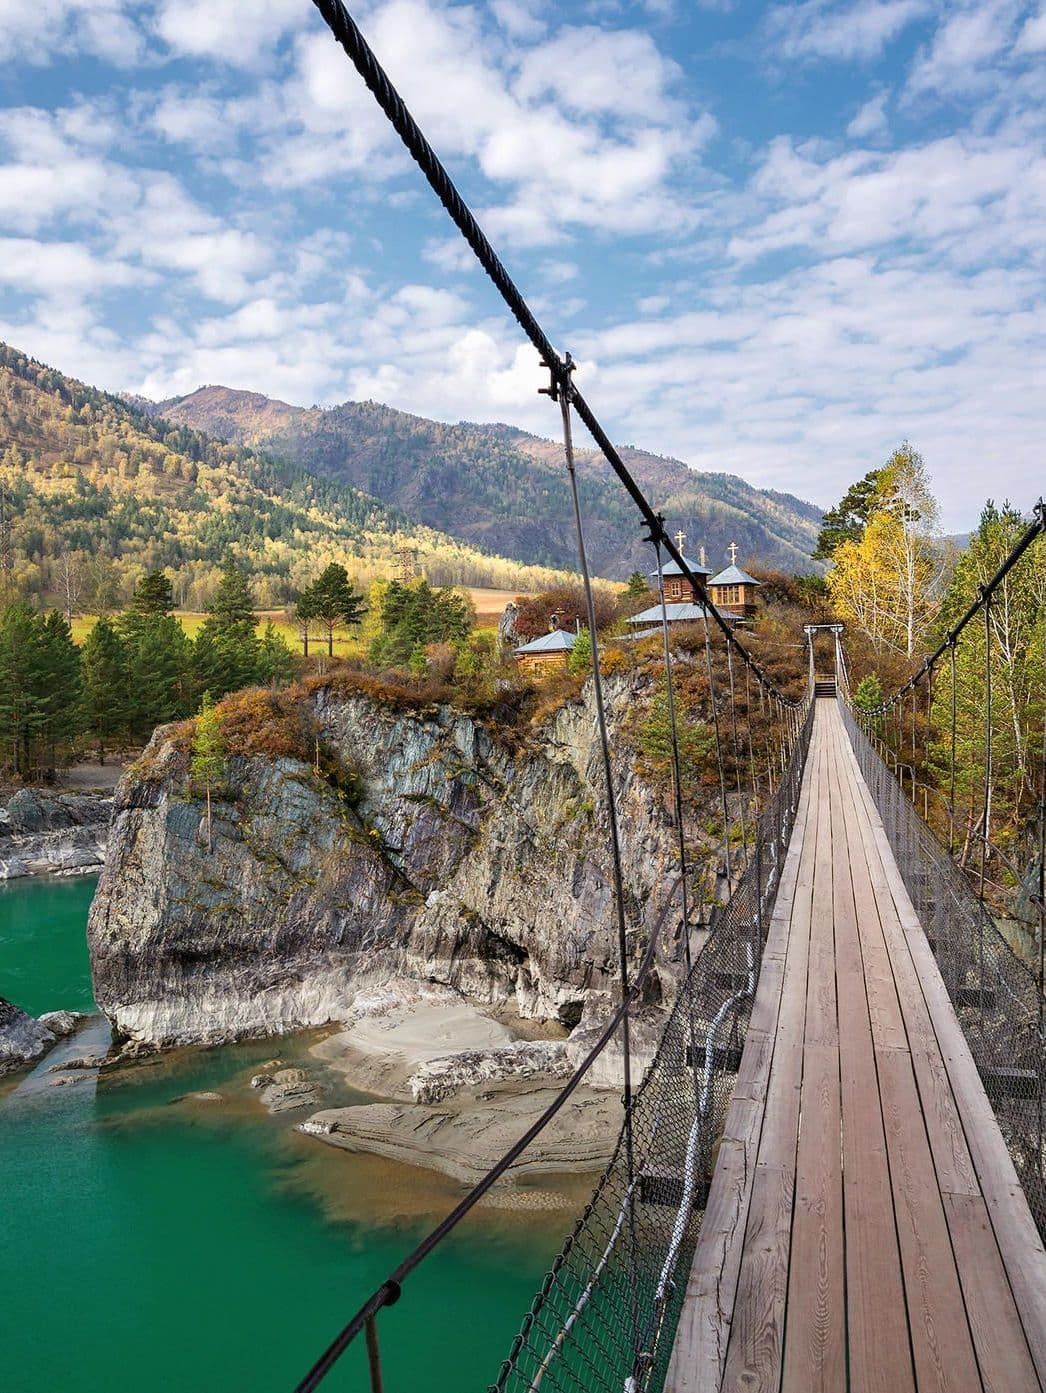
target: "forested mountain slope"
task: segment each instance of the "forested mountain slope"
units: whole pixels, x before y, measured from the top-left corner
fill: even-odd
[[[446,425],[371,402],[350,402],[328,409],[295,407],[259,394],[211,386],[151,408],[167,418],[258,449],[371,493],[431,526],[508,556],[549,565],[574,565],[575,553],[567,482],[561,460],[561,446],[507,426]],[[695,472],[683,463],[629,447],[621,452],[647,495],[688,538],[688,549],[706,546],[710,564],[726,564],[728,543],[737,542],[740,557],[791,571],[808,571],[822,511],[790,495],[756,489],[734,475]],[[649,547],[641,543],[635,511],[600,455],[582,449],[582,487],[592,562],[598,573],[619,578],[650,565]]]
[[[100,392],[0,344],[0,564],[21,593],[56,593],[60,588],[59,571],[72,556],[80,570],[105,566],[116,588],[125,590],[140,571],[165,566],[175,570],[177,603],[192,609],[209,596],[227,551],[235,547],[256,575],[255,596],[261,604],[278,604],[334,557],[360,576],[391,569],[400,548],[412,549],[432,581],[527,588],[545,583],[549,577],[479,551],[412,520],[398,508],[368,496],[340,479],[313,476],[298,464],[272,458],[242,445],[220,441],[184,423],[167,422],[145,411],[140,404]]]

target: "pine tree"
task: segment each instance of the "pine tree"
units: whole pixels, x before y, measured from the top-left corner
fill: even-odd
[[[82,685],[81,710],[84,728],[97,742],[99,763],[104,764],[106,745],[125,732],[128,725],[128,708],[129,672],[126,647],[116,627],[109,619],[102,617],[97,621],[88,634],[80,650]]]
[[[48,757],[47,768],[52,775],[58,763],[58,751],[68,747],[76,737],[80,728],[80,700],[81,694],[80,653],[73,640],[70,625],[61,611],[53,609],[42,621],[46,692],[46,716],[41,729],[41,736],[46,745]]]
[[[308,658],[311,633],[311,626],[317,617],[314,605],[313,587],[310,586],[301,591],[297,598],[294,612],[298,627],[299,636],[302,642],[303,657]]]
[[[130,607],[133,612],[140,615],[163,615],[171,613],[174,607],[173,588],[171,582],[161,570],[154,570],[143,575],[135,585]]]
[[[630,599],[637,599],[645,596],[649,588],[648,580],[641,572],[635,571],[630,576],[627,583],[626,594]]]
[[[259,646],[248,572],[230,555],[225,562],[219,583],[208,610],[208,616],[196,638],[193,667],[198,690],[208,691],[219,696],[255,683],[259,680]]]
[[[47,686],[47,643],[40,617],[27,603],[21,602],[8,607],[0,618],[0,744],[6,765],[17,775],[24,778],[35,772],[37,748],[49,714]]]
[[[320,623],[326,632],[328,656],[333,657],[333,642],[335,629],[342,626],[351,628],[358,626],[364,609],[363,597],[356,592],[344,567],[332,561],[299,599],[298,615],[302,617],[301,602],[305,600],[307,612]]]
[[[193,688],[192,673],[193,645],[176,619],[170,615],[153,614],[147,617],[136,633],[134,642],[127,641],[128,664],[131,677],[129,688],[131,725],[139,735],[147,735],[155,726],[186,717],[191,712]]]
[[[578,634],[568,659],[568,670],[574,674],[591,673],[593,662],[593,649],[590,633],[587,628],[582,628]]]
[[[268,685],[284,685],[292,680],[297,674],[299,665],[285,640],[270,620],[267,623],[259,644],[258,661],[258,681]]]
[[[454,643],[467,639],[474,623],[474,614],[468,597],[450,587],[433,590],[424,579],[405,585],[397,581],[390,584],[382,599],[382,631],[371,644],[371,658],[382,665],[397,666],[408,664],[414,651],[432,643]]]
[[[230,629],[238,625],[249,625],[253,633],[255,622],[248,570],[229,554],[224,562],[219,583],[208,609],[209,615],[224,629]]]
[[[843,542],[858,542],[880,497],[884,470],[877,469],[868,472],[863,478],[850,486],[840,503],[825,512],[815,548],[812,554],[813,559],[831,560]]]

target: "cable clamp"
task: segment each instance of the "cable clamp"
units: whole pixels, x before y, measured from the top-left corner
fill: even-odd
[[[558,403],[562,395],[566,395],[569,402],[572,396],[571,377],[576,365],[568,351],[561,362],[549,362],[543,359],[540,366],[550,373],[550,381],[548,386],[539,388],[537,393],[549,396],[552,401]]]

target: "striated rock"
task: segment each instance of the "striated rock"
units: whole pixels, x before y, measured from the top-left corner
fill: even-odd
[[[484,1084],[515,1079],[566,1078],[572,1071],[565,1041],[521,1041],[500,1048],[478,1051],[461,1051],[442,1057],[424,1061],[406,1081],[415,1102],[431,1104],[440,1102],[462,1091]]]
[[[38,1017],[38,1021],[58,1039],[64,1038],[74,1032],[78,1027],[80,1023],[88,1018],[87,1013],[62,1010],[46,1013]]]
[[[41,1058],[56,1041],[56,1034],[40,1021],[35,1019],[5,999],[0,997],[0,1076]]]
[[[523,1016],[576,1026],[585,1011],[601,1009],[614,989],[616,948],[603,790],[591,692],[561,709],[519,749],[504,743],[481,723],[445,705],[419,711],[383,706],[364,694],[334,695],[325,687],[312,694],[310,715],[324,724],[327,745],[355,775],[349,795],[292,757],[231,759],[229,798],[214,802],[212,855],[201,832],[202,804],[189,792],[187,756],[163,728],[117,791],[108,858],[89,917],[95,996],[121,1035],[165,1045],[269,1034],[346,1019],[355,995],[396,975],[448,985],[481,1003],[511,1005]],[[636,961],[673,881],[674,843],[658,800],[625,759],[616,769],[631,938]],[[620,721],[638,699],[634,676],[616,676],[607,682],[611,718]],[[660,971],[675,971],[663,956]]]
[[[476,1107],[441,1109],[405,1104],[375,1104],[320,1111],[299,1125],[298,1130],[334,1146],[437,1169],[467,1184],[482,1177],[557,1094],[555,1087],[544,1087],[517,1094],[484,1095]],[[528,1149],[510,1171],[509,1176],[601,1169],[608,1161],[621,1126],[621,1105],[617,1096],[580,1090],[542,1133],[540,1146]]]
[[[18,790],[0,812],[0,880],[40,874],[83,874],[99,870],[104,863],[112,799],[84,794],[45,794],[29,788]]]
[[[321,1090],[314,1082],[306,1080],[300,1082],[276,1083],[263,1089],[260,1095],[262,1101],[270,1113],[275,1114],[307,1107],[313,1107],[318,1103]]]

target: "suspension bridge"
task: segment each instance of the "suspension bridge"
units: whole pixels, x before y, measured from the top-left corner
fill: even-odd
[[[1046,1035],[1043,944],[1046,939],[1046,731],[1037,801],[1038,971],[1002,938],[985,898],[992,788],[991,614],[1011,570],[1046,531],[1046,507],[1040,502],[1025,535],[910,682],[870,712],[852,703],[839,625],[833,625],[835,672],[815,673],[815,633],[808,633],[809,678],[803,695],[783,692],[719,615],[574,382],[571,356],[557,353],[341,0],[313,0],[540,357],[559,413],[593,648],[593,677],[619,956],[620,1003],[586,1058],[545,1113],[363,1303],[300,1382],[296,1393],[318,1389],[358,1338],[365,1346],[371,1393],[384,1393],[379,1314],[401,1298],[411,1275],[513,1168],[613,1042],[623,1064],[623,1126],[612,1158],[535,1298],[490,1388],[491,1393],[755,1393],[1046,1393]],[[721,878],[726,889],[699,953],[691,950],[693,910],[667,612],[660,582],[679,873],[671,898],[651,917],[644,954],[636,967],[621,867],[614,774],[572,441],[572,417],[582,420],[634,504],[661,567],[667,553],[705,604],[704,655],[722,818]],[[951,856],[956,810],[955,652],[983,614],[987,685],[980,883],[976,888]],[[898,761],[903,713],[911,706],[914,748],[917,700],[950,665],[952,691],[947,845],[918,814],[915,769]],[[629,1040],[662,928],[674,907],[681,913],[683,976],[652,1063],[634,1080]]]

